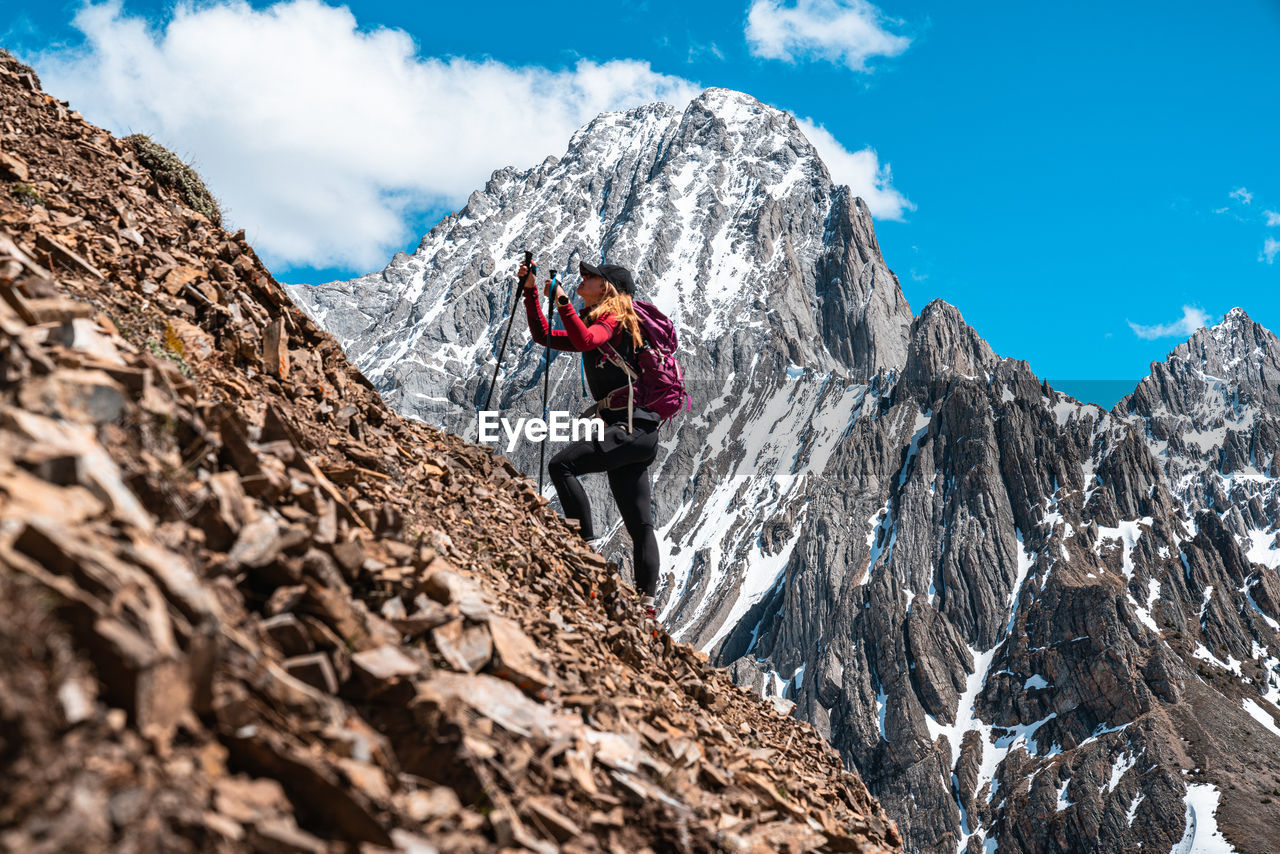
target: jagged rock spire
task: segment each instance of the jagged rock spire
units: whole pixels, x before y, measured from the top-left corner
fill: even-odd
[[[1193,417],[1206,411],[1204,407],[1254,405],[1270,408],[1280,407],[1280,342],[1274,334],[1250,318],[1243,308],[1235,307],[1215,326],[1197,329],[1188,340],[1175,347],[1164,361],[1152,363],[1150,376],[1144,379],[1131,395],[1116,404],[1120,411],[1153,416],[1163,403],[1165,413]],[[1212,395],[1213,401],[1206,401],[1206,395]]]
[[[910,327],[910,342],[903,374],[904,381],[923,383],[930,383],[949,374],[984,378],[994,370],[1000,360],[985,341],[964,320],[958,309],[941,299],[935,299],[926,306]]]

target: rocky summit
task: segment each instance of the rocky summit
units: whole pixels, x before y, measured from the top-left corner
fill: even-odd
[[[610,851],[897,851],[901,845],[894,823],[812,727],[734,683],[702,654],[642,622],[636,596],[513,466],[492,452],[391,412],[330,336],[298,312],[243,238],[215,225],[204,194],[147,140],[116,140],[43,91],[32,71],[0,52],[0,600],[0,848],[15,851]]]
[[[350,282],[289,289],[302,308],[335,335],[383,396],[404,414],[466,432],[487,391],[521,248],[533,249],[546,269],[606,258],[636,270],[640,294],[676,319],[694,407],[667,428],[654,470],[656,511],[664,553],[660,600],[665,623],[762,696],[777,698],[826,737],[897,821],[908,851],[933,852],[1280,850],[1280,391],[1280,342],[1238,308],[1179,347],[1110,412],[1070,399],[1034,375],[1026,362],[995,353],[955,307],[939,300],[914,315],[879,250],[867,208],[840,188],[790,117],[741,94],[712,88],[681,111],[661,104],[601,116],[576,134],[563,155],[524,171],[505,169],[385,270]],[[518,317],[494,400],[515,414],[539,411],[540,357]],[[552,361],[553,408],[583,406],[571,358]],[[537,472],[537,453],[518,448],[511,461],[526,474]],[[613,522],[611,503],[601,489],[596,512]]]

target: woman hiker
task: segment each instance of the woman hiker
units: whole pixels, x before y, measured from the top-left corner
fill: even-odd
[[[619,409],[599,408],[596,413],[606,424],[603,438],[573,441],[550,460],[548,468],[566,517],[578,520],[582,536],[589,541],[595,538],[589,501],[577,476],[606,471],[612,493],[633,544],[635,580],[642,594],[642,607],[645,618],[657,618],[654,600],[659,572],[659,556],[651,509],[651,489],[648,467],[657,456],[659,415],[637,406],[633,408],[630,433],[626,405]],[[558,283],[555,288],[556,303],[566,331],[550,330],[541,309],[535,278],[523,264],[517,274],[524,287],[524,300],[531,333],[536,342],[556,349],[582,353],[585,378],[592,394],[598,401],[628,384],[627,374],[597,349],[608,341],[627,364],[636,365],[635,351],[644,342],[632,303],[635,287],[630,271],[618,265],[594,266],[580,263],[581,282],[576,291],[584,303],[584,317],[580,317]]]

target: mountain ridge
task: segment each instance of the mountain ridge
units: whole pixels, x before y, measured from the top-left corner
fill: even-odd
[[[610,259],[631,264],[678,322],[696,411],[676,424],[654,467],[663,569],[659,600],[664,623],[764,696],[780,697],[829,739],[898,820],[909,851],[1022,851],[1115,850],[1196,842],[1190,806],[1214,797],[1220,825],[1241,850],[1264,850],[1274,808],[1258,805],[1280,771],[1280,743],[1272,741],[1280,694],[1276,480],[1254,463],[1274,467],[1277,411],[1262,392],[1247,415],[1194,373],[1175,366],[1142,393],[1204,404],[1187,418],[1079,403],[1036,376],[1025,361],[998,356],[954,306],[936,299],[914,316],[882,257],[866,209],[843,190],[789,179],[801,143],[775,138],[762,144],[779,158],[729,176],[739,150],[703,102],[682,114],[670,140],[698,139],[696,147],[642,145],[610,162],[580,159],[604,175],[639,175],[635,161],[661,165],[584,206],[576,183],[540,183],[516,212],[489,204],[475,228],[509,235],[513,222],[533,225],[530,242],[597,233]],[[494,363],[477,348],[458,360],[454,332],[470,328],[478,341],[492,340],[506,303],[457,306],[459,288],[493,287],[515,252],[491,253],[486,246],[448,247],[451,265],[419,310],[450,313],[451,330],[414,355],[445,377],[433,390],[461,430]],[[518,340],[502,374],[516,389],[535,389],[540,352]],[[418,373],[382,361],[376,384],[394,402]],[[571,367],[552,364],[553,407],[573,408]],[[536,409],[530,393],[503,396],[503,408]],[[489,262],[484,282],[465,272],[465,257]],[[536,455],[515,453],[515,465],[532,472]],[[1249,329],[1240,311],[1231,328]]]

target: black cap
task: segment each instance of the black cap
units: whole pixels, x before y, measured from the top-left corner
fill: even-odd
[[[580,261],[579,269],[581,274],[589,274],[603,277],[620,291],[631,296],[635,296],[635,286],[631,271],[619,265],[603,264],[598,267]]]

